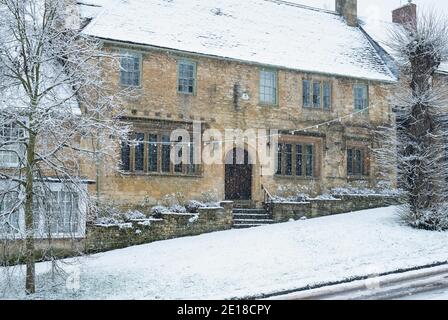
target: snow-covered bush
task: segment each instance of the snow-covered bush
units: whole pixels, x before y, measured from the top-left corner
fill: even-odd
[[[126,221],[139,220],[141,220],[146,219],[146,215],[142,213],[139,211],[129,211],[125,213],[124,212],[123,216]]]
[[[205,206],[205,204],[199,201],[195,200],[191,200],[187,202],[186,207],[186,211],[189,213],[197,213],[199,212],[199,208],[201,208]]]
[[[296,195],[289,196],[287,197],[275,196],[274,195],[272,200],[277,203],[281,203],[290,202],[299,203],[308,202],[310,198],[309,195],[303,194],[298,194]]]
[[[174,213],[179,213],[184,214],[182,213],[187,213],[187,209],[183,206],[179,205],[174,205],[169,208],[169,212]]]
[[[156,206],[151,209],[151,215],[156,218],[161,218],[163,214],[168,213],[169,211],[169,209],[167,207],[163,206]]]
[[[116,226],[123,223],[124,221],[118,218],[114,217],[99,217],[101,218],[97,218],[94,222],[94,224],[104,226]]]

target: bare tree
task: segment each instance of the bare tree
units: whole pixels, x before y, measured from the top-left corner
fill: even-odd
[[[95,203],[89,199],[86,170],[90,163],[97,163],[114,154],[117,140],[126,138],[128,128],[121,120],[121,95],[102,77],[105,63],[113,64],[116,59],[105,55],[98,41],[84,36],[79,29],[67,26],[67,9],[60,0],[0,0],[0,208],[0,237],[10,240],[24,239],[24,258],[26,265],[26,293],[35,293],[35,270],[36,252],[35,239],[51,239],[54,235],[73,238],[83,230],[86,208]]]
[[[407,222],[415,227],[436,230],[448,228],[447,188],[448,164],[446,156],[448,101],[446,97],[448,79],[437,78],[437,71],[441,63],[448,59],[448,26],[446,18],[433,13],[426,13],[416,21],[412,21],[405,26],[392,29],[390,33],[390,45],[393,49],[400,72],[400,80],[395,98],[397,123],[396,140],[396,147],[398,158],[398,177],[399,183],[405,194],[406,204],[403,214]]]

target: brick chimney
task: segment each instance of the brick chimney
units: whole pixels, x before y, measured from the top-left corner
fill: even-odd
[[[414,26],[417,22],[417,8],[416,4],[412,3],[412,1],[409,1],[409,3],[395,10],[393,10],[392,14],[392,18],[393,22],[399,24],[410,27],[410,26]]]
[[[346,21],[349,26],[356,27],[358,26],[357,5],[357,0],[336,0],[336,12],[345,18]]]

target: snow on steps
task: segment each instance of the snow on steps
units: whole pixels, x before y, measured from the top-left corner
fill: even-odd
[[[274,223],[274,219],[273,221],[270,216],[264,209],[246,209],[238,208],[233,210],[233,228],[250,228],[255,227],[262,226]]]

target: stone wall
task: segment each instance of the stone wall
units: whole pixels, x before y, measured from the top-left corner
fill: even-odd
[[[52,256],[61,258],[80,255],[86,253],[95,253],[148,243],[155,241],[164,240],[186,236],[190,236],[231,229],[233,221],[233,202],[222,202],[221,207],[213,208],[200,208],[198,214],[181,214],[169,213],[165,214],[159,219],[136,220],[114,226],[87,225],[86,239],[52,239],[50,243],[48,240],[36,240],[36,261],[45,260]],[[23,262],[24,242],[16,240],[11,242],[0,241],[0,265],[6,262],[14,264]]]
[[[155,241],[202,234],[216,231],[227,230],[232,227],[232,210],[233,206],[231,202],[223,202],[221,208],[200,208],[198,214],[177,214],[171,213],[163,214],[162,219],[155,219],[147,223],[136,220],[125,226],[115,226],[109,227],[92,225],[87,228],[87,234],[85,242],[85,252],[92,253],[110,250],[148,243]]]
[[[270,204],[270,209],[274,222],[286,222],[292,219],[297,220],[304,217],[311,218],[339,214],[368,209],[379,208],[399,204],[399,200],[397,198],[380,195],[342,195],[334,200],[319,200],[317,199],[299,203],[288,202],[282,203],[274,203]]]

